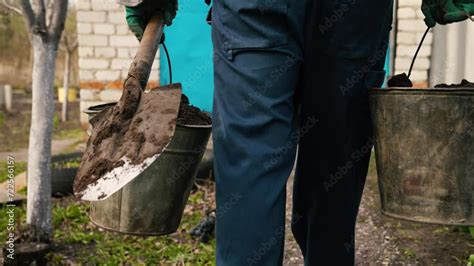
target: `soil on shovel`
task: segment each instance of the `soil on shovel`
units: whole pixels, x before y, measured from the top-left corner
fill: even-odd
[[[102,127],[98,126],[98,135],[93,143],[90,143],[92,138],[89,138],[89,143],[86,145],[93,145],[94,154],[83,158],[88,158],[92,166],[87,173],[83,174],[80,178],[76,178],[74,184],[74,191],[82,191],[102,177],[105,174],[118,167],[123,165],[124,161],[111,160],[106,156],[97,151],[97,148],[102,141],[110,137],[114,134],[121,134],[127,138],[128,143],[134,143],[128,146],[124,155],[135,165],[139,165],[146,159],[156,155],[156,149],[147,149],[147,147],[160,146],[164,146],[171,140],[167,139],[157,139],[153,134],[147,138],[139,129],[143,121],[140,117],[134,120],[132,119],[135,114],[135,110],[128,111],[124,114],[128,117],[122,123],[112,124],[108,127]],[[207,114],[194,106],[190,105],[189,100],[183,93],[182,96],[177,119],[170,122],[169,129],[174,129],[174,123],[186,125],[211,125],[211,118]],[[111,115],[114,111],[115,105],[102,111],[99,115]],[[160,112],[163,115],[173,113],[175,111],[170,108]],[[109,147],[112,149],[119,149],[120,143],[112,143],[114,147]],[[146,130],[157,131],[157,127]]]
[[[474,83],[469,81],[465,79],[464,79],[458,84],[440,84],[433,86],[436,88],[474,88]]]

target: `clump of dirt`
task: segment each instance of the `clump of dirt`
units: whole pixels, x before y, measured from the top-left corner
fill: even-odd
[[[474,88],[474,83],[469,81],[465,79],[464,79],[458,84],[440,84],[433,86],[436,88]]]
[[[183,94],[182,95],[181,102],[179,111],[177,121],[178,124],[189,125],[209,125],[212,123],[210,118],[209,115],[203,112],[198,108],[191,105],[190,105],[188,97]]]
[[[387,83],[388,87],[412,87],[413,85],[413,84],[409,78],[406,73],[401,73],[403,74],[398,74],[393,76],[389,79]]]
[[[118,124],[118,123],[114,123],[107,127],[103,129],[105,130],[101,130],[97,135],[97,138],[94,139],[93,144],[95,146],[97,146],[102,140],[110,137],[115,133],[119,133],[121,129],[121,125]]]
[[[110,167],[111,163],[109,160],[105,159],[102,158],[102,159],[97,160],[94,166],[96,167],[89,169],[88,173],[85,175],[94,175],[101,176],[107,172],[108,172]]]

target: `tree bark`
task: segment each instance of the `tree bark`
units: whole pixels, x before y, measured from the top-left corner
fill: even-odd
[[[69,81],[70,60],[70,54],[68,48],[65,52],[65,67],[63,81],[63,87],[64,97],[62,105],[62,120],[63,122],[67,121],[67,113],[68,101]]]
[[[50,168],[51,160],[51,143],[53,126],[54,106],[54,80],[55,62],[57,51],[57,41],[56,43],[50,39],[37,35],[32,35],[31,39],[34,53],[34,58],[32,78],[32,108],[31,125],[29,138],[28,177],[27,216],[27,223],[36,233],[39,238],[49,240],[52,234],[51,213],[51,172]]]

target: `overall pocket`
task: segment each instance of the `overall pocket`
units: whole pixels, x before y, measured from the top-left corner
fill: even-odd
[[[239,50],[250,49],[258,49],[276,47],[284,45],[288,43],[288,21],[287,16],[288,0],[215,0],[213,6],[213,26],[223,40],[223,47],[229,54]]]

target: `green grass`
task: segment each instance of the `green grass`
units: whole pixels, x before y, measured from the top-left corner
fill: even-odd
[[[10,233],[7,229],[9,221],[8,222],[9,217],[10,216],[6,215],[6,211],[9,209],[4,205],[0,207],[0,212],[2,213],[0,216],[0,243],[4,243],[7,239],[7,235]],[[15,220],[16,229],[18,229],[18,225],[23,221],[25,221],[26,217],[26,206],[21,205],[17,207],[15,207],[15,212],[14,210],[15,216],[14,215]]]
[[[433,233],[436,234],[445,234],[450,232],[449,227],[443,226],[445,227],[441,226],[443,227],[439,227],[433,230]]]
[[[207,245],[196,242],[189,237],[187,233],[178,233],[172,236],[154,237],[143,237],[129,236],[108,232],[101,232],[95,228],[91,230],[88,215],[88,206],[80,203],[74,203],[66,207],[55,208],[53,222],[56,229],[54,236],[57,242],[69,245],[74,245],[81,244],[87,246],[94,246],[95,252],[91,252],[88,248],[78,255],[78,263],[86,263],[110,265],[117,265],[125,262],[133,264],[143,263],[146,264],[160,264],[164,263],[168,264],[212,265],[214,261],[214,253],[215,243],[214,241]],[[183,219],[180,230],[188,231],[200,221],[202,214],[198,212],[186,213]],[[200,204],[201,193],[192,194],[189,204]]]
[[[3,125],[5,121],[5,116],[3,112],[0,112],[0,127],[3,126]]]
[[[2,161],[0,161],[0,183],[6,181],[8,178],[8,165],[6,160]],[[16,161],[14,165],[14,174],[15,176],[22,172],[26,171],[27,167],[27,163],[26,162],[22,162]]]
[[[23,195],[27,195],[27,187],[25,187],[21,188],[21,189],[17,191],[17,193]]]
[[[474,254],[471,254],[468,260],[468,262],[467,266],[474,266]]]
[[[54,240],[55,244],[64,247],[68,247],[74,254],[67,254],[68,259],[80,264],[95,265],[118,265],[126,263],[128,265],[144,264],[149,265],[214,265],[215,239],[207,244],[202,244],[189,237],[187,232],[202,219],[204,202],[203,193],[199,192],[191,196],[188,204],[193,206],[194,211],[185,213],[179,231],[173,235],[157,237],[137,237],[103,231],[92,225],[88,217],[89,205],[81,202],[75,202],[70,199],[60,200],[55,200],[53,211]],[[49,258],[52,265],[63,265],[65,254],[58,252],[49,254]],[[0,215],[0,242],[4,242],[6,238],[7,215]],[[24,223],[26,215],[26,205],[17,206],[17,226],[20,221]]]
[[[413,249],[409,248],[402,248],[402,250],[403,254],[407,256],[408,257],[415,257],[416,255],[415,251]]]
[[[60,154],[66,154],[73,153],[78,151],[78,145],[84,142],[82,139],[78,139],[77,141],[68,146],[60,152],[62,153]]]
[[[61,162],[52,163],[52,168],[58,169],[73,168],[77,168],[79,167],[81,162],[81,158],[77,158],[72,160],[66,161],[59,161]]]
[[[56,130],[58,129],[60,122],[61,122],[58,114],[54,114],[53,119],[53,129]]]
[[[54,132],[54,139],[81,139],[84,137],[85,131],[81,128],[72,128],[74,129],[70,129],[58,130]]]

